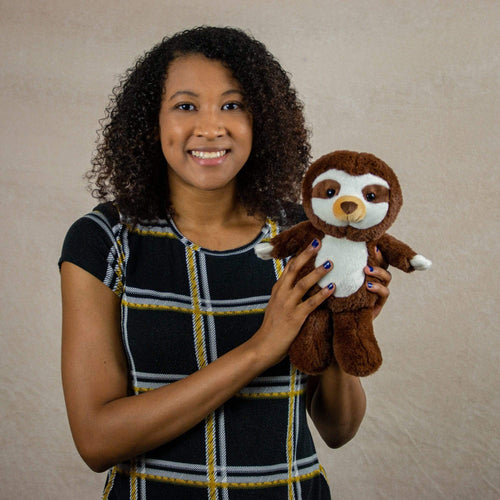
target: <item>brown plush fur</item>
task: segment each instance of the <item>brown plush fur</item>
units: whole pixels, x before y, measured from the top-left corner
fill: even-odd
[[[271,240],[273,258],[283,258],[300,253],[316,238],[321,241],[326,234],[339,238],[366,242],[368,254],[366,265],[377,266],[375,256],[378,248],[382,253],[384,261],[382,265],[386,268],[391,265],[408,272],[414,271],[409,261],[417,254],[410,247],[385,233],[395,219],[402,205],[402,194],[396,175],[386,164],[371,154],[346,151],[338,151],[324,156],[312,164],[305,175],[303,183],[303,207],[309,219],[280,234]],[[291,361],[299,370],[312,374],[319,374],[331,363],[333,354],[343,370],[356,376],[366,376],[378,369],[383,360],[372,327],[373,309],[377,296],[362,286],[355,293],[343,298],[331,297],[309,316],[289,351]],[[383,178],[390,186],[388,213],[380,223],[367,229],[357,229],[351,226],[339,227],[328,224],[313,212],[311,204],[313,180],[328,169],[342,170],[353,175],[371,173]],[[311,261],[302,271],[298,279],[312,270],[315,264]],[[319,289],[316,285],[310,293],[315,293]],[[376,280],[370,276],[370,282]]]

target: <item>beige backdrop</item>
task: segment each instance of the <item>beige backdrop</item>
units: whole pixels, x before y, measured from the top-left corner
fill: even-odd
[[[89,210],[94,202],[85,191],[82,173],[88,168],[98,123],[117,77],[142,53],[167,34],[200,24],[231,25],[245,28],[265,43],[290,73],[305,104],[315,157],[334,149],[369,150],[389,163],[399,175],[406,202],[392,233],[434,261],[431,271],[408,276],[395,270],[391,298],[375,327],[386,360],[379,372],[364,381],[369,403],[366,418],[356,438],[341,450],[329,450],[318,441],[318,449],[337,500],[378,499],[491,499],[500,497],[498,254],[499,209],[498,120],[500,2],[496,0],[354,0],[350,1],[178,0],[121,1],[117,0],[0,0],[1,236],[1,428],[0,497],[4,499],[98,499],[104,478],[89,471],[74,450],[66,419],[60,381],[60,306],[57,261],[64,234],[72,221]]]

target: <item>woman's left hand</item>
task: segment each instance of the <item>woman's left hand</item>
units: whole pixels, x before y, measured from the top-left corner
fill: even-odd
[[[382,309],[390,294],[388,286],[392,278],[391,273],[381,267],[377,266],[369,267],[371,266],[366,266],[364,270],[368,278],[365,284],[366,287],[369,292],[374,293],[378,296],[373,308],[373,320],[377,317]],[[380,251],[376,251],[376,257],[377,263],[382,264],[383,259]],[[376,278],[371,281],[370,277]]]

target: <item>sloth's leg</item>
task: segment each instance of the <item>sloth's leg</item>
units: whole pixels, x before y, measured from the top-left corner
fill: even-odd
[[[317,309],[308,316],[295,340],[291,345],[289,351],[290,362],[301,371],[313,375],[319,374],[327,368],[331,362],[332,358],[332,329],[331,312],[327,309]]]
[[[373,331],[372,318],[372,311],[369,307],[358,311],[333,314],[333,345],[335,357],[341,368],[348,373],[358,376],[366,376],[376,371],[382,363],[382,358],[380,350]]]

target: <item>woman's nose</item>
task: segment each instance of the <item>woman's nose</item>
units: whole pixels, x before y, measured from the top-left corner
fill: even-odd
[[[208,139],[215,139],[222,136],[226,133],[224,125],[222,118],[217,113],[213,112],[202,112],[204,113],[199,113],[194,132],[196,136],[200,137],[204,137]]]

